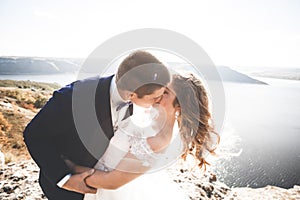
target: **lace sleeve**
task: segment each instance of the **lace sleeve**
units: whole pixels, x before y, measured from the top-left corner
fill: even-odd
[[[129,140],[130,146],[130,153],[132,153],[135,157],[141,161],[142,161],[143,166],[151,166],[155,160],[156,160],[158,155],[154,152],[153,152],[151,148],[147,142],[147,138],[144,138],[131,136]]]
[[[132,116],[121,122],[122,123],[119,130],[118,131],[122,132],[122,134],[127,136],[129,145],[129,152],[142,162],[143,166],[150,166],[154,161],[157,157],[157,153],[153,152],[150,146],[147,141],[147,137],[152,136],[155,131],[150,128],[147,128],[136,125],[138,120],[137,117]]]

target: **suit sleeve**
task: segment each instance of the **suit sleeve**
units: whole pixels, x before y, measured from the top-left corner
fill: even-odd
[[[27,126],[24,132],[24,140],[30,153],[32,157],[40,168],[42,173],[55,185],[66,175],[70,173],[70,171],[65,164],[60,151],[61,138],[67,138],[68,131],[69,127],[72,123],[72,95],[70,91],[67,95],[61,90],[59,91],[55,91],[52,97],[41,110]],[[67,141],[62,141],[66,143],[67,145]]]

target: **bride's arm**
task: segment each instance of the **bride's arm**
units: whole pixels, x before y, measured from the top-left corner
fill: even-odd
[[[132,153],[128,152],[122,159],[118,164],[113,171],[106,172],[104,171],[96,170],[94,174],[86,179],[86,184],[94,188],[112,189],[116,189],[133,180],[141,175],[147,171],[152,167],[148,165],[145,166],[144,162],[133,155]],[[170,142],[172,135],[173,127],[173,123],[171,120],[170,124],[166,124],[164,128],[157,135],[146,139],[148,144],[152,151],[157,153],[167,147]]]
[[[144,166],[141,161],[138,160],[135,156],[130,153],[128,153],[121,161],[116,168],[112,171],[108,172],[97,170],[95,172],[92,176],[90,176],[85,180],[87,185],[94,188],[113,189],[111,190],[116,189],[138,177],[151,168],[148,166]],[[135,172],[131,172],[133,171],[133,168]]]

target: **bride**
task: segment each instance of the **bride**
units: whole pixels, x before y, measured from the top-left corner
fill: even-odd
[[[208,105],[209,101],[207,93],[200,80],[190,73],[188,76],[174,75],[171,83],[166,89],[162,99],[158,106],[158,113],[152,123],[145,126],[137,126],[136,121],[135,114],[125,120],[123,120],[111,141],[105,153],[95,166],[96,172],[85,180],[87,185],[98,189],[96,194],[85,194],[84,200],[147,200],[163,200],[168,199],[179,200],[186,200],[190,199],[178,185],[167,175],[166,171],[161,169],[171,164],[179,157],[186,158],[187,154],[192,154],[198,162],[199,167],[205,166],[207,163],[204,158],[205,154],[214,151],[216,141],[213,139],[218,137],[211,124],[211,116]]]

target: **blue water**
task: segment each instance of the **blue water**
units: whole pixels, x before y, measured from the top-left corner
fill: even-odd
[[[221,180],[231,186],[239,186],[262,187],[268,185],[274,185],[286,188],[290,188],[296,185],[300,185],[300,91],[300,81],[296,81],[262,78],[258,78],[270,84],[271,85],[259,85],[245,84],[225,83],[225,90],[227,103],[226,120],[231,129],[230,133],[226,132],[229,129],[224,128],[224,133],[220,138],[227,144],[226,149],[230,156],[225,156],[214,163],[214,169]],[[234,152],[238,153],[230,155]]]
[[[277,79],[257,78],[270,84],[270,85],[243,84],[237,83],[224,83],[226,98],[226,123],[230,129],[225,128],[223,133],[221,133],[221,142],[220,149],[224,154],[219,157],[213,164],[213,168],[217,174],[219,179],[230,186],[239,186],[262,187],[268,185],[274,185],[286,188],[289,188],[296,184],[300,186],[300,91],[300,81],[283,80]],[[65,85],[77,79],[77,74],[61,74],[57,75],[0,75],[0,79],[27,80],[45,82],[55,82],[61,85]]]

